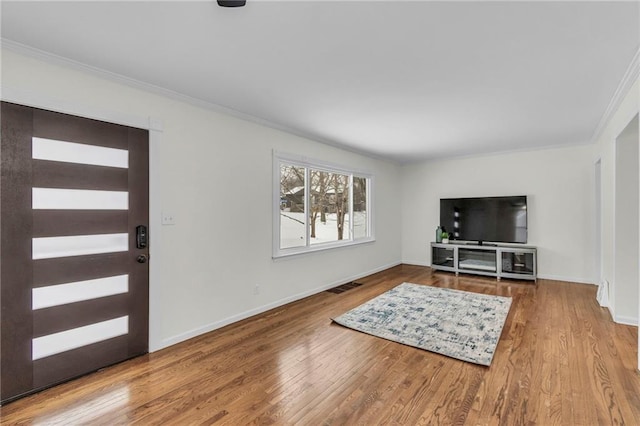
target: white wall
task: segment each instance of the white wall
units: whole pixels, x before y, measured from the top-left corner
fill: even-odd
[[[616,110],[612,114],[595,145],[594,158],[601,158],[602,194],[603,211],[602,218],[602,252],[603,256],[602,263],[602,278],[610,283],[611,291],[616,299],[632,298],[632,294],[627,294],[616,287],[615,272],[615,251],[614,246],[616,233],[615,220],[615,179],[616,173],[615,150],[616,140],[639,111],[638,104],[640,89],[640,80],[636,79],[632,86]],[[619,322],[625,322],[638,323],[638,311],[633,318],[620,318],[615,306],[612,302],[609,307],[612,317]],[[636,289],[640,284],[636,282]]]
[[[627,323],[637,323],[638,308],[639,256],[639,187],[639,147],[638,116],[635,117],[624,130],[616,140],[615,187],[614,242],[615,251],[614,262],[614,285],[611,297],[617,321]]]
[[[402,172],[403,205],[402,210],[402,258],[405,263],[430,265],[429,243],[435,239],[435,229],[439,223],[439,198],[528,195],[528,244],[538,247],[538,275],[543,278],[590,283],[596,282],[594,262],[594,210],[592,145],[569,147],[434,161],[404,166]]]
[[[161,245],[152,256],[152,268],[158,268],[157,279],[152,281],[152,318],[152,348],[166,346],[266,309],[396,264],[400,262],[400,225],[398,212],[400,176],[399,165],[352,153],[116,82],[82,71],[25,56],[5,49],[2,53],[2,87],[5,93],[25,93],[25,97],[54,99],[58,103],[78,106],[89,111],[109,111],[109,116],[121,114],[153,118],[163,122],[162,141],[151,166],[159,170],[159,182],[151,182],[159,191],[163,210],[170,210],[177,218],[177,225],[150,229],[150,239],[161,237]],[[272,153],[274,149],[372,172],[375,178],[375,242],[274,261],[272,256]],[[260,294],[254,295],[255,284],[261,285]]]

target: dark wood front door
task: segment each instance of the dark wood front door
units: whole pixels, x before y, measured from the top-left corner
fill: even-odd
[[[148,227],[148,131],[3,102],[1,108],[0,187],[0,339],[0,401],[6,402],[27,394],[144,353],[148,351],[148,246],[136,236]]]

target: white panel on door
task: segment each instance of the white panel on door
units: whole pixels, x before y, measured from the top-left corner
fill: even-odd
[[[76,302],[94,299],[128,292],[128,275],[122,275],[62,284],[36,288],[32,289],[32,309],[34,310]]]
[[[76,210],[80,209],[91,210],[128,210],[128,191],[122,191],[83,190],[75,189],[41,188],[35,187],[32,190],[32,209],[65,209]]]
[[[117,234],[107,234],[89,235],[58,237],[41,237],[32,239],[32,259],[42,259],[105,253],[128,251],[128,233],[119,233]]]
[[[128,151],[125,150],[77,143],[34,137],[32,139],[32,158],[35,159],[64,162],[115,167],[122,168],[128,168]]]
[[[32,339],[32,360],[35,360],[67,351],[123,335],[128,334],[129,316],[125,316],[97,323],[44,336]]]

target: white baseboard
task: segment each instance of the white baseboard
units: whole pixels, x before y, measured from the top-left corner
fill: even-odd
[[[417,266],[431,267],[431,264],[427,262],[421,261],[403,261],[402,264]]]
[[[205,325],[171,337],[163,339],[160,346],[151,350],[154,352],[203,334],[267,311],[304,298],[321,292],[345,283],[353,281],[390,268],[401,264],[402,262],[398,261],[361,273],[348,277],[343,278],[307,291],[290,296],[267,304]]]
[[[634,326],[638,326],[639,324],[638,317],[616,316],[613,306],[609,305],[611,306],[606,307],[608,310],[612,319],[615,323],[626,325]]]
[[[552,280],[568,282],[584,284],[597,285],[597,283],[591,280],[583,278],[570,277],[564,276],[544,274],[537,274],[537,278],[541,279],[545,279]]]
[[[638,326],[638,317],[618,316],[617,317],[613,317],[615,322],[621,324],[633,326]]]

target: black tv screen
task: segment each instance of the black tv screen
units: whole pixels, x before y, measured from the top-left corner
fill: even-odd
[[[509,196],[507,197],[494,197],[472,198],[440,199],[440,225],[445,228],[451,240],[457,240],[479,242],[527,243],[527,196]]]

